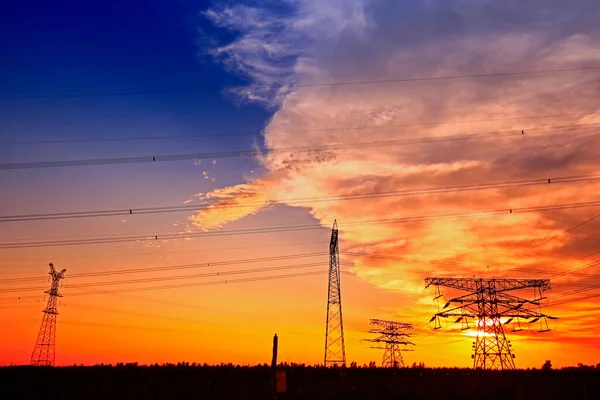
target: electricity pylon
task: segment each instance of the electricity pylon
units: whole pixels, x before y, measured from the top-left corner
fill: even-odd
[[[337,221],[334,221],[330,242],[329,270],[327,312],[325,346],[324,365],[335,365],[339,364],[344,365],[346,362],[343,325],[341,296],[340,285],[340,269],[338,239],[338,232]]]
[[[425,278],[426,288],[432,285],[436,287],[435,301],[441,297],[440,286],[469,292],[465,295],[452,298],[431,318],[430,322],[435,321],[435,329],[441,328],[440,318],[457,317],[454,323],[462,322],[462,330],[470,328],[469,319],[477,319],[477,335],[476,340],[473,344],[473,369],[487,369],[508,370],[515,369],[514,356],[511,350],[512,345],[506,338],[503,326],[513,322],[513,332],[523,330],[520,319],[524,319],[526,323],[533,324],[540,321],[539,333],[549,331],[547,319],[556,319],[530,308],[537,307],[541,310],[540,301],[545,298],[542,293],[551,288],[549,279],[492,279],[470,278]],[[535,298],[531,300],[509,294],[510,291],[522,290],[528,288],[533,288]],[[454,303],[460,304],[452,308],[447,308]]]
[[[368,332],[380,335],[373,339],[367,339],[365,340],[375,343],[371,348],[383,349],[384,353],[382,363],[384,367],[396,368],[405,366],[401,351],[409,351],[413,350],[409,346],[415,345],[407,339],[411,336],[411,333],[413,328],[412,324],[384,320],[372,319],[370,321],[371,328]]]
[[[49,274],[52,279],[51,289],[45,291],[49,296],[46,308],[43,311],[43,318],[34,349],[31,358],[31,365],[36,366],[54,366],[55,355],[56,320],[58,315],[57,306],[57,302],[58,298],[63,296],[58,291],[60,280],[63,279],[66,269],[59,272],[56,271],[52,263],[49,264],[50,270]]]

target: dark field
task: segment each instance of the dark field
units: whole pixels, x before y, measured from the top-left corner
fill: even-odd
[[[377,368],[358,368],[330,369],[295,366],[282,368],[287,371],[287,392],[278,395],[278,399],[499,399],[600,399],[600,369],[524,370],[505,372],[488,372],[459,369],[432,369],[412,368],[394,370]],[[251,367],[224,366],[163,366],[147,367],[127,366],[65,367],[55,368],[11,367],[0,368],[0,380],[2,384],[1,399],[267,399],[272,399],[270,392],[270,368],[265,366]]]

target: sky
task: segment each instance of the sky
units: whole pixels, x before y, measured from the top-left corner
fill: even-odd
[[[273,333],[280,337],[280,361],[322,363],[324,346],[329,238],[334,220],[339,224],[343,313],[348,362],[381,361],[381,351],[369,348],[369,318],[379,318],[415,324],[414,351],[403,354],[407,364],[423,362],[429,366],[472,366],[470,355],[475,332],[447,319],[437,331],[429,320],[437,311],[434,288],[425,288],[425,277],[551,278],[552,289],[544,293],[542,312],[559,317],[544,334],[535,323],[520,333],[505,325],[519,367],[539,367],[549,358],[555,366],[598,363],[600,347],[595,328],[600,321],[599,261],[599,168],[600,12],[594,0],[505,2],[467,0],[391,1],[155,1],[109,3],[67,1],[56,4],[32,1],[14,2],[0,18],[0,48],[5,56],[0,66],[0,224],[0,319],[3,323],[0,364],[27,364],[37,336],[48,288],[48,262],[67,270],[61,291],[56,342],[56,365],[132,362],[269,363]],[[107,159],[99,165],[19,168],[17,163]],[[106,215],[56,219],[57,213],[109,211]],[[47,213],[54,219],[11,220]],[[140,157],[141,163],[116,163],[114,159]],[[532,299],[532,290],[514,293]],[[443,289],[446,300],[459,294]],[[142,214],[143,207],[162,211]]]

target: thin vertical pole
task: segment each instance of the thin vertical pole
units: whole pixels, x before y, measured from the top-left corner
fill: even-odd
[[[273,342],[272,352],[271,371],[271,389],[272,399],[277,400],[277,392],[276,388],[277,384],[276,372],[277,364],[278,340],[278,335],[274,333]]]

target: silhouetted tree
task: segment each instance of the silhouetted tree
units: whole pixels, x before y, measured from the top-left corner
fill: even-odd
[[[546,360],[541,369],[544,370],[550,370],[552,369],[552,365],[550,360]]]

